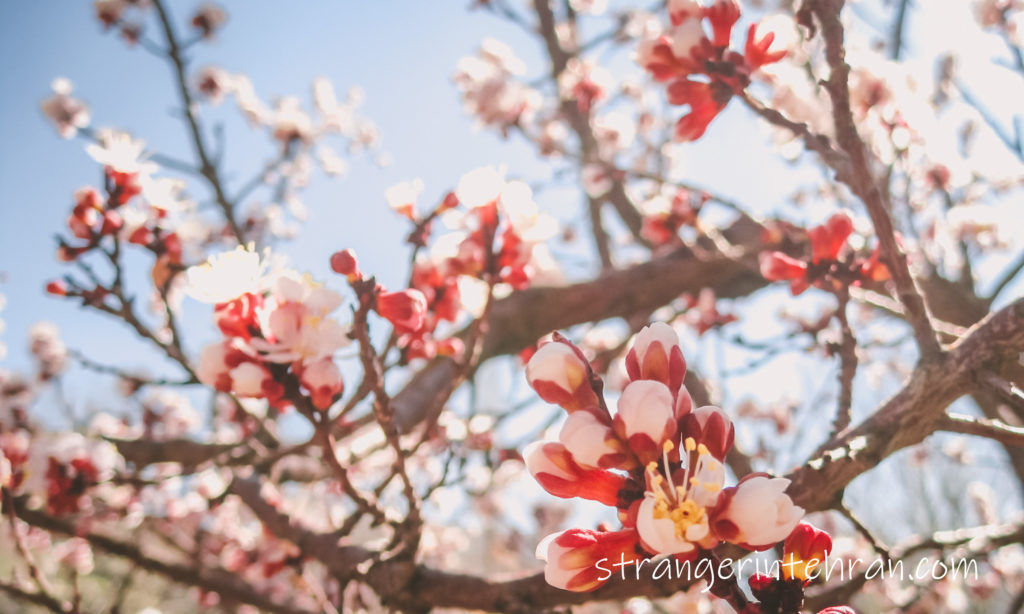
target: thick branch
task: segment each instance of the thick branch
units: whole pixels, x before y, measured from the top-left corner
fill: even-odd
[[[494,303],[490,324],[484,338],[481,360],[522,350],[553,330],[564,329],[579,324],[652,311],[670,302],[685,292],[696,293],[703,288],[712,288],[718,297],[729,298],[745,295],[768,284],[757,270],[757,255],[763,247],[757,237],[759,225],[743,219],[724,232],[731,241],[744,243],[743,256],[737,259],[713,249],[696,252],[688,248],[682,248],[668,255],[626,269],[611,271],[591,281],[559,287],[536,287],[515,293]],[[393,401],[396,421],[403,431],[407,431],[438,410],[451,393],[451,383],[459,369],[456,363],[448,358],[434,360],[418,372]]]
[[[906,256],[897,243],[888,205],[871,170],[867,149],[857,130],[851,107],[848,79],[851,67],[845,61],[844,39],[845,33],[839,16],[844,0],[816,0],[808,3],[819,20],[826,47],[826,56],[832,72],[825,86],[831,98],[837,141],[849,158],[851,175],[847,184],[864,203],[874,226],[884,258],[892,276],[898,298],[905,308],[923,359],[933,359],[941,350],[921,295],[910,272]]]
[[[988,438],[1005,444],[1019,447],[1024,446],[1024,428],[1010,426],[1000,421],[959,414],[946,414],[939,423],[939,430],[965,434]]]
[[[937,360],[920,364],[904,387],[874,414],[855,428],[826,443],[810,462],[788,475],[793,483],[789,491],[795,501],[810,512],[832,508],[843,490],[852,480],[875,466],[894,452],[920,442],[941,427],[945,410],[953,401],[982,387],[983,376],[990,370],[999,370],[1005,363],[1016,361],[1024,346],[1024,299],[1020,299],[1005,308],[990,315],[974,327]]]
[[[113,555],[128,559],[137,567],[163,576],[187,586],[195,586],[207,591],[219,593],[225,600],[249,604],[266,611],[278,614],[311,614],[305,610],[278,603],[269,597],[263,595],[235,575],[219,570],[198,567],[193,564],[181,565],[160,560],[147,555],[134,545],[93,531],[85,530],[71,522],[20,506],[17,512],[20,519],[34,526],[55,533],[81,537],[88,541],[93,547]]]

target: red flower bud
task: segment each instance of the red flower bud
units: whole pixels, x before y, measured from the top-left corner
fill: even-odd
[[[359,269],[357,259],[355,253],[352,249],[346,249],[334,253],[330,259],[330,265],[332,270],[338,274],[345,275],[350,282],[356,281],[362,278],[362,274]]]
[[[627,485],[625,476],[615,473],[598,469],[586,469],[577,462],[567,448],[562,443],[541,441],[530,444],[523,452],[524,460],[530,473],[545,490],[556,497],[565,498],[579,497],[590,500],[597,501],[609,506],[617,506],[619,498],[618,494]]]
[[[560,533],[550,535],[539,543],[536,554],[539,558],[546,561],[545,578],[549,584],[567,590],[579,592],[592,591],[604,584],[613,575],[610,570],[621,561],[630,562],[637,558],[637,534],[633,529],[614,532],[571,529]]]
[[[55,296],[67,296],[67,286],[65,282],[60,280],[50,281],[46,286],[46,292]]]
[[[826,555],[832,550],[832,540],[828,533],[816,528],[807,522],[801,522],[784,542],[782,572],[783,578],[792,579],[808,580],[815,567],[824,562]]]

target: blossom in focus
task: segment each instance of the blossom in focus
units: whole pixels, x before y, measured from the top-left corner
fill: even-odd
[[[547,543],[537,554],[547,556],[546,575],[551,584],[572,590],[593,590],[604,582],[584,573],[579,562],[589,560],[594,545],[628,534],[623,543],[635,541],[632,559],[669,555],[692,557],[725,541],[750,549],[765,549],[786,539],[804,514],[785,493],[790,481],[761,474],[744,477],[737,486],[725,488],[725,458],[733,444],[734,430],[730,419],[717,407],[692,408],[692,400],[683,385],[685,362],[674,329],[659,322],[639,332],[627,354],[627,382],[613,416],[598,395],[602,388],[579,349],[560,336],[539,348],[527,364],[527,380],[544,400],[562,405],[570,413],[557,442],[538,441],[529,445],[523,454],[528,470],[545,490],[558,498],[583,497],[615,508],[624,532],[565,533],[557,548]]]
[[[42,111],[54,124],[60,136],[67,139],[75,136],[79,130],[88,126],[90,122],[90,113],[88,107],[79,100],[72,97],[73,85],[68,79],[58,78],[53,81],[51,85],[53,96],[45,100],[41,104]]]
[[[731,541],[750,549],[761,550],[766,549],[785,539],[793,530],[803,516],[804,510],[796,506],[785,492],[790,484],[789,479],[773,477],[763,474],[752,474],[745,477],[735,486],[725,490],[714,519],[716,532]]]
[[[550,535],[538,544],[536,554],[538,559],[546,561],[544,572],[546,581],[553,586],[566,590],[581,592],[593,590],[603,584],[606,580],[599,579],[606,573],[599,569],[602,560],[606,564],[610,561],[631,561],[635,559],[637,544],[637,534],[633,529],[614,532],[577,529],[570,529],[563,532]]]
[[[826,556],[832,549],[832,540],[830,535],[808,523],[802,521],[785,540],[783,549],[782,574],[785,579],[808,580],[814,569],[819,565],[824,563]]]
[[[597,398],[590,384],[590,367],[586,360],[576,348],[566,342],[556,340],[541,346],[530,359],[526,367],[526,376],[529,383],[544,401],[558,405],[571,412],[580,409],[597,406]]]
[[[533,442],[524,449],[523,458],[529,472],[547,492],[558,497],[565,498],[579,497],[612,506],[617,505],[619,492],[626,484],[625,477],[605,470],[587,469],[579,464],[565,446],[557,442]]]
[[[283,273],[275,281],[266,299],[265,307],[259,314],[262,337],[250,339],[249,345],[260,353],[263,360],[282,363],[300,361],[308,363],[331,355],[349,343],[347,328],[329,315],[342,304],[342,297],[335,292],[313,282],[309,277]]]

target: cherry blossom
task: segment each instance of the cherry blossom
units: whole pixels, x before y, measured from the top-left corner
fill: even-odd
[[[64,138],[70,138],[75,137],[79,130],[87,127],[90,122],[90,113],[88,108],[85,104],[71,96],[73,85],[68,79],[59,78],[54,80],[51,86],[53,93],[52,97],[43,101],[41,105],[42,111],[55,125],[59,134]]]
[[[591,544],[616,541],[621,533],[625,542],[641,546],[633,552],[645,558],[663,555],[690,556],[726,540],[749,549],[766,549],[788,538],[804,514],[785,493],[790,480],[758,474],[746,475],[737,486],[725,488],[725,457],[733,442],[733,426],[718,407],[693,408],[682,382],[686,367],[675,332],[667,324],[657,323],[638,333],[627,359],[630,381],[623,390],[614,417],[600,400],[600,385],[578,348],[561,338],[542,346],[529,361],[526,378],[545,401],[556,402],[571,412],[560,436],[561,442],[534,442],[523,453],[528,469],[546,491],[558,497],[585,497],[616,508],[624,529],[618,533],[586,533],[587,540],[569,539],[569,532],[538,549],[538,556],[546,554],[545,578],[556,586],[573,590],[594,590],[606,581],[583,574],[574,561],[589,561]],[[564,551],[579,548],[578,559]]]

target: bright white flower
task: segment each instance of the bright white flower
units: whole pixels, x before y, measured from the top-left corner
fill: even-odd
[[[785,491],[790,485],[790,479],[753,474],[740,481],[733,491],[724,508],[716,518],[716,522],[727,521],[736,527],[737,533],[730,541],[756,548],[770,545],[784,540],[793,530],[804,515],[804,509],[795,505]]]
[[[533,190],[523,181],[509,181],[501,191],[500,201],[502,209],[506,214],[512,228],[520,239],[529,243],[541,242],[554,236],[558,230],[557,220],[548,214],[541,212],[539,207],[533,198]]]
[[[708,508],[716,504],[725,478],[723,465],[713,457],[703,444],[697,444],[691,437],[684,441],[684,450],[689,453],[696,452],[696,460],[692,466],[687,466],[683,479],[678,485],[658,471],[657,461],[652,461],[647,468],[648,489],[637,514],[637,531],[648,548],[658,554],[673,554],[689,552],[699,545],[710,545],[717,542],[718,538],[710,534]],[[665,447],[665,455],[672,449],[669,445]]]
[[[492,166],[485,166],[466,173],[461,178],[456,188],[455,193],[461,204],[470,209],[480,207],[496,201],[505,185],[505,169]]]
[[[582,467],[595,468],[600,466],[599,462],[601,458],[607,454],[617,454],[621,451],[607,444],[610,440],[614,442],[615,438],[611,428],[600,422],[590,411],[577,411],[569,415],[559,434],[559,440],[569,451],[573,457]]]
[[[159,178],[146,178],[142,183],[142,194],[147,203],[152,207],[168,213],[177,212],[182,212],[189,209],[195,204],[191,201],[182,197],[181,193],[185,186],[185,182],[178,179],[161,177]]]
[[[86,146],[87,153],[97,162],[118,173],[148,175],[156,170],[157,165],[145,160],[144,152],[145,148],[145,141],[132,139],[130,135],[124,132],[104,131],[99,138],[99,144],[91,144]]]
[[[390,187],[385,190],[385,198],[389,207],[394,210],[404,215],[411,215],[420,196],[425,186],[420,178],[409,181],[403,181]]]
[[[282,272],[282,260],[271,254],[269,249],[265,249],[262,256],[251,249],[240,246],[231,251],[213,255],[205,263],[189,267],[186,272],[186,294],[196,300],[207,303],[216,304],[227,302],[247,293],[261,293],[270,287]]]
[[[666,385],[658,381],[648,380],[638,380],[630,383],[623,391],[617,405],[618,410],[616,421],[621,421],[626,439],[639,435],[647,435],[653,444],[658,446],[673,434],[675,424],[672,393]]]

